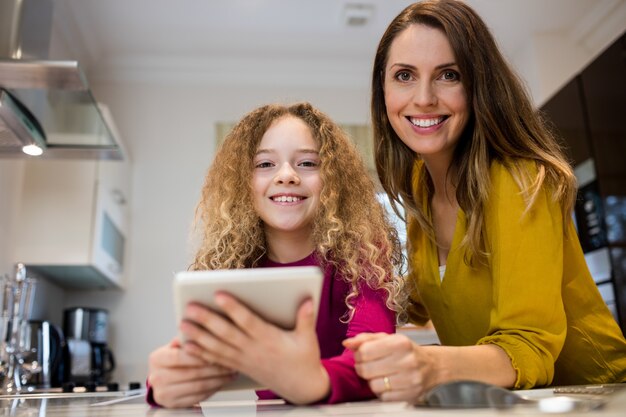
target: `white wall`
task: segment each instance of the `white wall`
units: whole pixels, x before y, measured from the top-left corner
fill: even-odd
[[[24,163],[20,160],[0,159],[0,275],[12,273],[16,261],[13,256],[12,237],[15,232],[14,227],[14,220],[18,214]]]
[[[173,272],[187,268],[191,258],[188,234],[204,175],[214,155],[214,122],[219,121],[237,121],[246,112],[261,104],[278,101],[286,103],[302,100],[310,101],[341,123],[365,123],[368,118],[368,87],[364,86],[355,89],[284,87],[220,87],[207,85],[179,87],[168,85],[95,85],[95,95],[110,107],[117,126],[123,134],[133,160],[132,173],[131,238],[126,287],[124,291],[70,292],[66,294],[66,305],[87,305],[106,308],[110,310],[112,348],[117,355],[118,369],[114,378],[123,383],[130,381],[143,381],[147,371],[147,356],[152,349],[167,342],[175,333],[171,288]]]
[[[534,35],[515,55],[510,58],[511,63],[523,77],[537,106],[540,107],[565,85],[569,81],[580,72],[619,37],[626,31],[626,1],[620,0],[607,0],[596,7],[591,15],[569,32],[543,33]]]

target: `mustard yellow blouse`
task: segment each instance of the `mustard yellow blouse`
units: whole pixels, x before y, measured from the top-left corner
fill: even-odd
[[[539,386],[618,382],[626,382],[626,342],[621,331],[601,297],[588,269],[572,221],[565,237],[560,206],[544,189],[530,211],[523,215],[526,207],[517,184],[503,164],[493,162],[491,169],[491,196],[485,211],[485,230],[490,253],[487,266],[482,265],[472,268],[465,264],[460,244],[466,232],[465,214],[460,209],[443,279],[440,279],[436,246],[420,229],[415,221],[408,222],[410,277],[417,285],[411,296],[412,304],[408,314],[412,322],[422,323],[431,318],[442,344],[454,346],[493,344],[500,346],[509,356],[517,373],[515,388],[526,389]]]

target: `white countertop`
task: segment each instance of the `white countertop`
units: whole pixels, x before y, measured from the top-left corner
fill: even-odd
[[[192,409],[172,410],[152,408],[145,404],[143,394],[112,397],[82,395],[76,396],[61,396],[57,395],[41,396],[24,395],[10,398],[4,397],[0,398],[0,407],[4,416],[17,416],[109,417],[151,416],[191,416],[264,417],[301,416],[305,417],[330,416],[370,417],[375,416],[434,416],[441,417],[467,415],[493,416],[512,415],[522,416],[575,415],[614,417],[624,417],[626,413],[626,389],[608,398],[607,404],[601,409],[583,413],[579,412],[555,414],[539,412],[536,408],[528,408],[520,407],[506,410],[486,409],[439,409],[411,406],[405,403],[385,403],[374,401],[302,407],[287,405],[279,401],[229,400],[207,401]],[[520,395],[531,398],[553,397],[552,390],[542,390],[518,391]]]

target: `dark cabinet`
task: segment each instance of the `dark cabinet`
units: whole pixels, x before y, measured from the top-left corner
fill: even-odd
[[[591,137],[590,142],[598,176],[601,182],[601,191],[605,196],[616,195],[626,196],[626,34],[613,44],[583,71],[580,75],[587,117],[587,121]]]
[[[580,184],[575,214],[579,237],[589,265],[603,297],[620,323],[622,329],[626,334],[626,33],[619,38],[548,101],[541,109],[552,123],[557,134],[563,139],[566,152],[576,169]]]
[[[565,150],[571,162],[574,166],[578,165],[592,157],[591,154],[589,133],[587,127],[583,98],[582,97],[582,87],[580,77],[577,76],[563,87],[554,97],[542,107],[542,110],[552,124],[555,131],[564,142]]]

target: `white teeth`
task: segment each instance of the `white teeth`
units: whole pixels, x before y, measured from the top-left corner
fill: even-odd
[[[437,117],[439,118],[425,119],[410,118],[411,123],[416,126],[424,128],[432,126],[441,123],[444,119],[444,117]]]
[[[301,197],[291,196],[279,196],[277,197],[273,197],[273,201],[278,202],[296,202],[301,200],[302,199]]]

